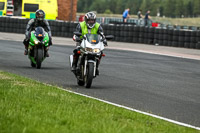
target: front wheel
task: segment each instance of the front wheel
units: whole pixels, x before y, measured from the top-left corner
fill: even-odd
[[[43,49],[37,49],[36,62],[36,68],[39,69],[41,68],[41,64],[43,60],[43,56],[44,58],[43,53]]]
[[[94,67],[94,63],[89,62],[87,66],[85,79],[86,87],[86,88],[90,88],[93,80]]]

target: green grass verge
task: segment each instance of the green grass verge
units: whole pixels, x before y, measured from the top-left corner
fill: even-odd
[[[181,126],[148,116],[117,107],[95,100],[87,98],[71,93],[62,90],[52,86],[48,86],[38,82],[12,74],[0,71],[0,132],[3,133],[131,133],[135,132],[140,133],[140,132],[149,133],[184,133],[188,133],[200,132],[197,130]]]

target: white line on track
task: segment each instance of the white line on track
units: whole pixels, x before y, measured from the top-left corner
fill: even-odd
[[[59,89],[75,94],[89,98],[99,101],[112,105],[126,109],[132,111],[143,114],[149,116],[163,120],[179,125],[195,129],[200,130],[200,127],[198,127],[184,123],[180,122],[170,119],[166,118],[156,115],[141,111],[136,109],[121,105],[114,103],[104,100],[90,96],[76,92],[65,89],[58,87]],[[53,85],[45,84],[44,82],[45,85],[51,86]]]

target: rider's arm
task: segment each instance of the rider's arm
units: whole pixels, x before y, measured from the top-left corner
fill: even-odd
[[[104,35],[103,30],[103,29],[100,25],[97,32],[97,33],[101,35]]]
[[[82,29],[81,28],[80,23],[79,23],[76,28],[76,32],[78,32],[82,33]]]
[[[49,36],[51,37],[52,36],[51,31],[51,29],[47,20],[44,20],[45,26],[45,31],[47,31]]]
[[[151,16],[149,14],[148,18],[151,19]]]
[[[52,38],[51,29],[47,20],[44,20],[45,26],[44,28],[47,33],[48,33],[50,41],[49,39],[49,45],[52,45]]]
[[[29,37],[30,31],[32,30],[34,22],[34,19],[33,19],[29,20],[29,21],[27,25],[25,33],[26,39],[30,38]]]
[[[78,32],[82,33],[82,29],[81,28],[80,23],[79,23],[76,28],[76,32]],[[80,38],[75,35],[73,37],[74,42],[75,41],[80,41]]]
[[[97,33],[101,35],[104,40],[103,42],[105,46],[106,45],[107,47],[107,41],[103,32],[103,29],[100,25],[99,27]]]

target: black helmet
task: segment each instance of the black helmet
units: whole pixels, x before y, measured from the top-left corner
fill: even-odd
[[[35,16],[36,14],[36,20],[37,20],[41,21],[44,20],[45,16],[45,12],[43,10],[39,9],[37,10]]]
[[[85,21],[87,25],[87,27],[91,29],[92,28],[95,26],[96,22],[96,17],[95,13],[91,12],[89,12],[85,14]]]

